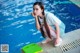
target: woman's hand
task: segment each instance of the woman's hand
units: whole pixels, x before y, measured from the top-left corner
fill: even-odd
[[[36,18],[39,16],[35,15],[32,11],[32,16]]]

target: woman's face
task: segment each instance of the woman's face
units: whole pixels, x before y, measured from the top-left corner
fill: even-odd
[[[33,13],[38,16],[41,14],[42,14],[42,10],[39,5],[35,5],[33,8]]]

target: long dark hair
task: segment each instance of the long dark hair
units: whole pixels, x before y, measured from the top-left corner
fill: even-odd
[[[42,15],[44,15],[44,22],[47,33],[49,38],[51,38],[51,36],[48,24],[47,24],[44,11],[44,6],[42,2],[35,2],[33,6],[34,8],[35,5],[39,5],[41,9],[43,9]],[[40,30],[42,34],[43,37],[45,38],[46,37],[42,28],[40,28]],[[38,18],[38,20],[41,27],[41,24],[39,20]]]

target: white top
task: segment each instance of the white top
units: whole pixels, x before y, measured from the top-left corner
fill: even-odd
[[[46,22],[50,25],[54,25],[56,22],[59,26],[60,25],[62,21],[58,18],[52,13],[48,12],[45,11]]]
[[[61,32],[65,30],[65,24],[57,17],[52,13],[45,11],[45,16],[47,24],[51,26],[54,31],[56,30],[56,28],[54,24],[58,23],[57,24],[59,25],[60,29],[60,35],[63,35],[64,32]],[[43,19],[39,17],[39,20],[41,24],[44,24],[44,20]],[[52,30],[50,30],[50,33],[53,34],[51,35],[55,37],[55,34],[54,36],[55,32],[54,34]],[[46,32],[45,27],[43,25],[43,29],[46,34]]]
[[[59,18],[58,18],[52,13],[45,11],[45,14],[46,22],[49,24],[47,25],[54,26],[55,22],[56,23],[60,26],[62,22]],[[42,25],[44,22],[44,20],[43,19],[39,17],[39,20]]]

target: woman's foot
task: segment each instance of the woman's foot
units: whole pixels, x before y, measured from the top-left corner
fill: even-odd
[[[60,46],[62,42],[62,39],[60,38],[58,43],[53,46]]]
[[[49,38],[45,38],[47,39],[41,42],[43,43],[47,43],[51,41],[51,39]]]

